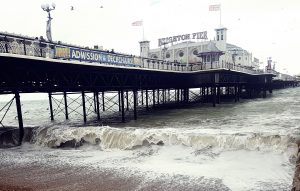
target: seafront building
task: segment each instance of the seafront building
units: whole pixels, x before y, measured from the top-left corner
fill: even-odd
[[[223,66],[225,69],[225,65],[231,65],[240,66],[249,69],[255,70],[259,70],[259,59],[253,57],[251,53],[244,49],[238,46],[228,43],[227,42],[227,27],[215,28],[215,36],[214,40],[207,40],[207,35],[206,31],[202,32],[176,36],[159,39],[159,48],[150,49],[150,41],[140,41],[140,56],[146,58],[159,59],[168,61],[172,62],[175,61],[185,65],[201,64],[204,69],[219,68]]]

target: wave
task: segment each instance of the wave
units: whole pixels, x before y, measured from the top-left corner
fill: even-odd
[[[253,132],[236,133],[213,131],[202,129],[181,129],[169,128],[161,129],[123,128],[115,128],[107,126],[97,127],[78,127],[54,126],[52,127],[40,127],[35,129],[33,135],[31,142],[38,145],[41,145],[53,148],[66,146],[77,147],[86,144],[96,145],[105,150],[113,149],[126,150],[130,150],[151,145],[181,145],[194,148],[196,150],[200,150],[206,148],[215,148],[225,150],[255,150],[284,152],[291,147],[295,147],[295,138],[290,135],[283,135],[263,133],[251,133]]]

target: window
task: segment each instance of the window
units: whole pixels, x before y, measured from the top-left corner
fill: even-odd
[[[168,51],[166,54],[166,58],[170,58],[170,53]]]
[[[239,60],[241,60],[241,57],[239,57]]]
[[[184,52],[182,51],[179,52],[179,57],[183,57],[184,56]]]
[[[217,35],[217,41],[219,41],[219,35]]]
[[[223,35],[221,35],[221,40],[223,40]]]
[[[197,49],[193,51],[193,55],[197,56],[198,54],[198,50]]]

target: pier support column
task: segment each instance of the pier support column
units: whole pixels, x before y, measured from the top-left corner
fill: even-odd
[[[146,91],[146,110],[149,110],[148,99],[148,88]]]
[[[144,103],[144,94],[142,89],[141,91],[141,104],[143,107]]]
[[[49,108],[50,106],[49,110],[50,108],[50,113],[51,121],[55,120],[54,119],[53,109],[52,102],[52,96],[50,92],[48,93],[49,101]]]
[[[125,111],[124,104],[125,106],[124,101],[124,91],[122,90],[120,91],[121,101],[121,108],[122,118],[122,122],[125,123]]]
[[[99,92],[96,92],[94,93],[96,101],[96,106],[97,120],[100,121],[100,114],[99,99]]]
[[[202,87],[201,89],[202,93],[201,91],[202,103],[206,102],[205,101],[205,87]]]
[[[134,120],[137,120],[137,92],[135,89],[133,92],[134,106]]]
[[[165,89],[163,89],[162,92],[162,103],[165,104]]]
[[[121,94],[120,96],[121,92],[119,90],[118,93],[118,100],[119,112],[121,112],[121,106],[122,108],[121,103]]]
[[[65,116],[67,121],[69,119],[68,114],[68,110],[67,97],[67,93],[65,92],[63,92],[64,98],[65,112]]]
[[[266,96],[267,92],[266,91],[266,87],[264,85],[263,90],[263,98],[264,98],[268,97]]]
[[[128,96],[128,90],[126,90],[126,111],[129,111],[129,96],[128,98],[129,94]]]
[[[237,97],[238,95],[237,88],[238,90],[237,85],[234,86],[235,102],[237,102],[238,98]]]
[[[96,103],[97,105],[96,96],[96,92],[94,92],[93,95],[94,111],[96,114],[97,112],[97,108]]]
[[[155,90],[154,88],[152,92],[154,92],[152,94],[153,98],[152,102],[153,100],[153,105],[152,105],[154,109],[155,105]]]
[[[184,102],[187,103],[189,102],[189,88],[185,88],[184,91]]]
[[[211,91],[212,99],[213,107],[216,107],[216,87],[211,87]]]
[[[23,123],[22,114],[21,105],[19,92],[16,92],[15,95],[16,101],[16,105],[18,117],[19,129],[19,136],[18,145],[21,145],[23,140],[24,134],[24,130]]]
[[[220,104],[221,92],[221,90],[219,86],[217,88],[217,104]]]
[[[237,96],[238,103],[240,100],[241,95],[242,87],[240,84],[238,87],[238,98]]]
[[[263,91],[263,98],[266,98],[267,91],[266,93],[267,89],[267,84],[268,80],[266,76],[264,80]]]
[[[160,89],[157,89],[157,105],[161,104],[160,103]]]
[[[103,90],[102,95],[102,110],[105,111],[105,98],[104,95],[105,97],[105,92]]]
[[[177,103],[181,102],[180,101],[180,94],[179,89],[175,90],[177,91]]]
[[[86,92],[82,91],[82,101],[83,111],[83,115],[84,123],[88,122],[87,121],[86,112],[85,99],[85,93]]]

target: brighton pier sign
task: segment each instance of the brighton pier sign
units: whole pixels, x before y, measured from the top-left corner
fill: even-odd
[[[207,31],[202,31],[204,32],[200,32],[188,34],[179,35],[163,38],[158,39],[158,45],[160,46],[171,43],[176,42],[187,40],[196,39],[207,39]]]

